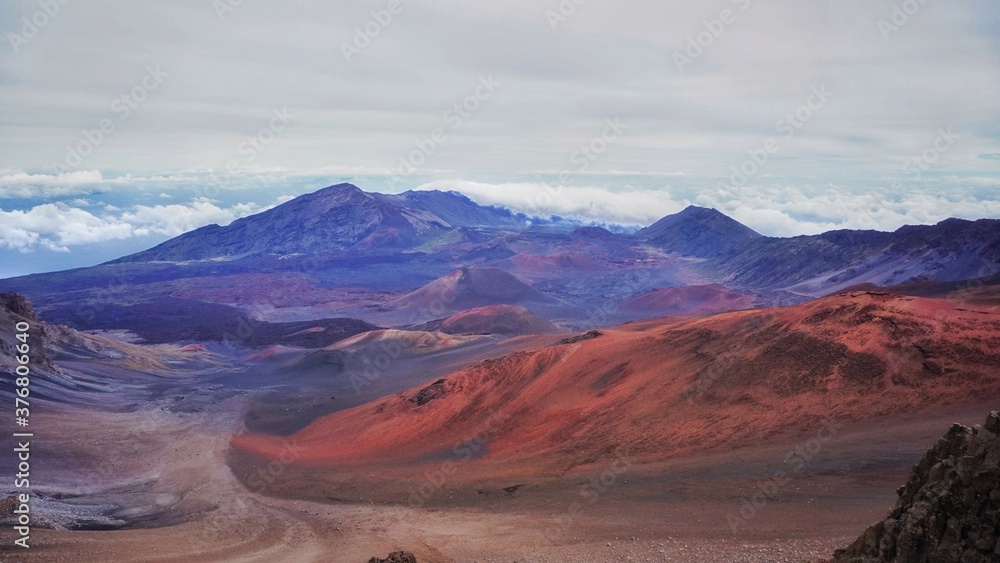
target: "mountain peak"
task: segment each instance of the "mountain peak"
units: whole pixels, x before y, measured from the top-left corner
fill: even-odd
[[[731,220],[733,220],[715,208],[696,206],[698,205],[689,205],[682,210],[674,215],[681,217],[706,217],[721,216]]]
[[[638,231],[637,235],[667,250],[690,256],[709,258],[732,253],[747,243],[761,238],[762,235],[715,209],[691,205],[677,213],[666,216],[650,226]]]
[[[712,208],[704,207],[692,204],[686,207],[681,211],[677,214],[689,214],[709,212],[714,212],[719,213],[716,209]]]
[[[355,185],[350,183],[341,183],[326,187],[316,191],[301,195],[294,199],[309,201],[321,200],[352,201],[371,198],[371,194],[365,192]]]
[[[327,187],[312,193],[316,194],[329,193],[366,193],[354,184],[344,182]]]

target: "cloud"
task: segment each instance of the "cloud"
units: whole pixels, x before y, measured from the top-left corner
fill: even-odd
[[[140,3],[97,3],[89,9],[60,12],[57,34],[50,27],[16,55],[0,59],[4,88],[0,89],[0,155],[26,169],[42,170],[106,118],[118,119],[108,106],[140,81],[147,65],[162,65],[166,82],[86,157],[85,167],[135,172],[201,168],[224,170],[227,162],[247,163],[240,144],[267,126],[273,107],[289,107],[297,119],[251,158],[259,167],[324,168],[331,175],[370,176],[398,167],[398,158],[418,148],[439,127],[449,136],[426,158],[427,169],[514,175],[524,171],[560,169],[575,149],[595,137],[605,119],[619,117],[629,126],[623,138],[594,165],[602,169],[718,176],[774,134],[776,120],[805,104],[811,88],[826,84],[835,97],[786,144],[767,167],[773,174],[882,176],[899,170],[902,160],[925,150],[939,128],[953,125],[963,138],[936,167],[946,172],[978,174],[995,170],[994,160],[975,157],[1000,152],[995,124],[1000,116],[1000,81],[983,79],[996,73],[1000,33],[990,6],[971,0],[922,4],[906,25],[886,39],[878,23],[892,16],[893,1],[833,0],[791,3],[723,2],[712,5],[684,0],[636,3],[578,3],[569,19],[553,30],[546,13],[559,10],[559,1],[474,3],[445,0],[411,3],[350,63],[340,51],[371,18],[372,3],[244,3],[223,23],[200,3],[150,0]],[[478,77],[493,73],[502,87],[455,130],[442,114],[473,93]],[[706,44],[688,67],[679,72],[673,59],[700,36]],[[731,9],[737,19],[707,41],[705,23],[718,19],[722,6]],[[12,7],[12,22],[38,8],[31,2]],[[200,48],[178,48],[176,37],[184,35]]]
[[[7,169],[0,177],[0,198],[8,199],[17,198],[35,198],[40,197],[47,198],[94,193],[104,179],[102,173],[97,170],[85,170],[66,172],[57,174],[29,173]]]
[[[504,183],[494,184],[457,180],[441,180],[422,184],[417,190],[457,191],[484,205],[500,205],[535,216],[547,217],[552,215],[613,223],[622,225],[645,226],[666,215],[683,209],[684,203],[674,201],[668,192],[649,190],[627,190],[615,191],[595,186],[566,186],[541,182],[531,183]]]
[[[0,220],[6,228],[0,235],[0,244],[15,250],[28,251],[38,246],[51,250],[68,251],[68,246],[125,238],[132,235],[131,226],[115,219],[98,217],[85,210],[62,204],[53,204],[49,203],[36,206],[27,211],[0,211]]]
[[[153,235],[172,237],[211,223],[227,224],[238,218],[262,211],[268,208],[254,204],[239,204],[228,207],[221,207],[206,199],[202,198],[185,204],[160,205],[154,206],[136,205],[124,210],[110,205],[104,206],[102,214],[62,203],[48,203],[35,206],[27,210],[0,211],[0,246],[23,252],[29,252],[39,248],[66,253],[72,247]]]
[[[633,189],[611,190],[600,187],[559,186],[553,183],[486,183],[454,180],[429,182],[416,189],[454,190],[464,194],[481,204],[500,205],[535,216],[557,215],[618,224],[645,226],[690,204],[715,208],[763,234],[770,236],[793,236],[819,233],[839,229],[868,229],[890,231],[909,224],[933,224],[951,217],[974,219],[989,217],[1000,218],[1000,199],[989,190],[978,196],[974,188],[987,179],[973,179],[965,184],[946,179],[921,188],[912,184],[901,190],[892,185],[860,191],[838,186],[753,185],[690,189]]]
[[[870,189],[860,193],[843,188],[832,187],[810,189],[794,186],[752,186],[702,192],[695,200],[696,204],[714,207],[763,234],[771,236],[794,236],[804,234],[816,234],[838,229],[866,229],[891,231],[905,225],[933,224],[952,217],[973,220],[983,218],[1000,218],[1000,199],[993,197],[982,198],[952,186],[950,191],[937,186],[922,190],[915,189],[895,190],[891,187]]]
[[[266,208],[252,204],[238,204],[224,209],[204,197],[186,204],[161,205],[153,206],[138,205],[122,213],[117,219],[132,226],[138,236],[153,234],[173,236],[213,223],[225,225],[238,218],[250,215],[264,210]]]

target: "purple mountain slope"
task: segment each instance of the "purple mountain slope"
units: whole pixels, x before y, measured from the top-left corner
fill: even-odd
[[[305,254],[355,248],[406,249],[419,245],[460,227],[515,228],[523,225],[524,220],[503,209],[480,206],[460,194],[440,192],[408,192],[396,195],[366,193],[350,183],[332,186],[304,195],[264,212],[237,220],[227,226],[209,225],[170,240],[151,249],[120,259],[115,262],[190,261],[266,254],[279,255]]]
[[[153,308],[180,298],[195,322],[204,322],[192,301],[231,307],[243,314],[274,322],[350,317],[383,327],[422,322],[473,307],[524,304],[538,315],[569,328],[606,325],[635,317],[623,304],[654,289],[719,284],[749,297],[752,307],[798,302],[860,284],[879,286],[979,278],[1000,273],[1000,220],[947,220],[935,225],[902,227],[894,232],[837,230],[817,235],[786,238],[766,237],[713,209],[691,206],[629,236],[565,221],[534,220],[501,208],[482,206],[457,193],[415,191],[389,195],[365,192],[350,184],[338,184],[224,226],[211,225],[171,239],[151,249],[94,267],[1,280],[0,291],[18,291],[31,298],[41,313],[80,328],[129,328],[134,307]],[[428,306],[427,293],[447,297],[448,307],[422,315],[411,314]],[[182,315],[171,318],[170,325],[184,325]],[[454,272],[463,272],[454,284],[447,284]]]
[[[705,258],[727,256],[759,241],[765,237],[714,209],[690,206],[680,212],[663,218],[652,225],[637,232],[636,236],[680,254]]]

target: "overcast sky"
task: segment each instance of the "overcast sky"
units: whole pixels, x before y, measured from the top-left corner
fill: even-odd
[[[691,203],[716,207],[766,234],[785,236],[845,227],[892,229],[906,223],[931,223],[949,216],[1000,218],[1000,7],[992,2],[953,0],[832,0],[811,2],[744,0],[667,0],[632,2],[561,0],[339,2],[254,0],[127,1],[7,0],[0,10],[0,259],[0,276],[87,264],[116,257],[212,221],[219,224],[346,178],[371,191],[457,189],[484,203],[499,203],[537,214],[558,213],[631,225],[643,225]]]

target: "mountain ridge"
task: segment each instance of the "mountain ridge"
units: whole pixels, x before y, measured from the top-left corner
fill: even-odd
[[[881,285],[925,281],[951,281],[948,276],[969,279],[1000,272],[1000,219],[969,220],[950,218],[933,225],[906,225],[892,231],[838,229],[815,235],[778,237],[764,236],[715,209],[691,205],[630,235],[614,235],[601,229],[576,227],[570,235],[580,240],[649,244],[671,254],[703,260],[710,279],[738,290],[781,289],[816,296],[868,281]],[[291,256],[325,252],[350,251],[370,253],[426,252],[441,248],[478,248],[467,257],[484,256],[483,248],[501,248],[514,255],[504,238],[512,234],[541,237],[561,230],[558,226],[539,229],[525,216],[497,207],[482,206],[458,192],[410,191],[394,194],[368,193],[350,183],[341,183],[301,196],[264,212],[237,220],[227,226],[210,225],[188,232],[151,248],[107,263],[191,262],[270,255]],[[930,265],[913,269],[910,263],[923,259]]]
[[[638,299],[656,289],[719,285],[719,292],[731,291],[752,297],[753,307],[794,304],[863,284],[878,286],[958,281],[1000,274],[1000,219],[946,220],[934,225],[907,225],[891,232],[845,229],[786,238],[764,236],[715,209],[690,206],[630,235],[568,222],[538,220],[498,207],[483,206],[456,192],[410,191],[397,194],[370,193],[344,182],[318,190],[226,226],[210,225],[186,233],[147,250],[93,267],[0,280],[0,291],[17,291],[28,296],[44,314],[73,324],[78,329],[110,328],[126,304],[170,302],[171,297],[193,297],[205,303],[236,307],[245,314],[276,322],[314,320],[333,316],[358,319],[380,326],[398,326],[431,321],[469,308],[493,305],[524,305],[550,322],[572,329],[594,328],[650,316]],[[405,296],[456,271],[482,272],[500,270],[536,297],[525,302],[516,290],[416,314],[423,306],[407,307]],[[80,309],[102,311],[105,318],[78,315]],[[664,308],[663,315],[683,310]]]
[[[181,235],[144,251],[114,260],[108,263],[163,261],[191,261],[238,257],[257,254],[289,255],[332,250],[345,250],[364,243],[371,246],[393,248],[410,248],[457,227],[517,227],[521,222],[513,213],[499,208],[482,206],[455,192],[428,191],[422,192],[409,191],[399,194],[367,193],[351,183],[340,183],[301,196],[256,214],[238,219],[226,226],[209,225]],[[451,224],[461,220],[460,226]]]

